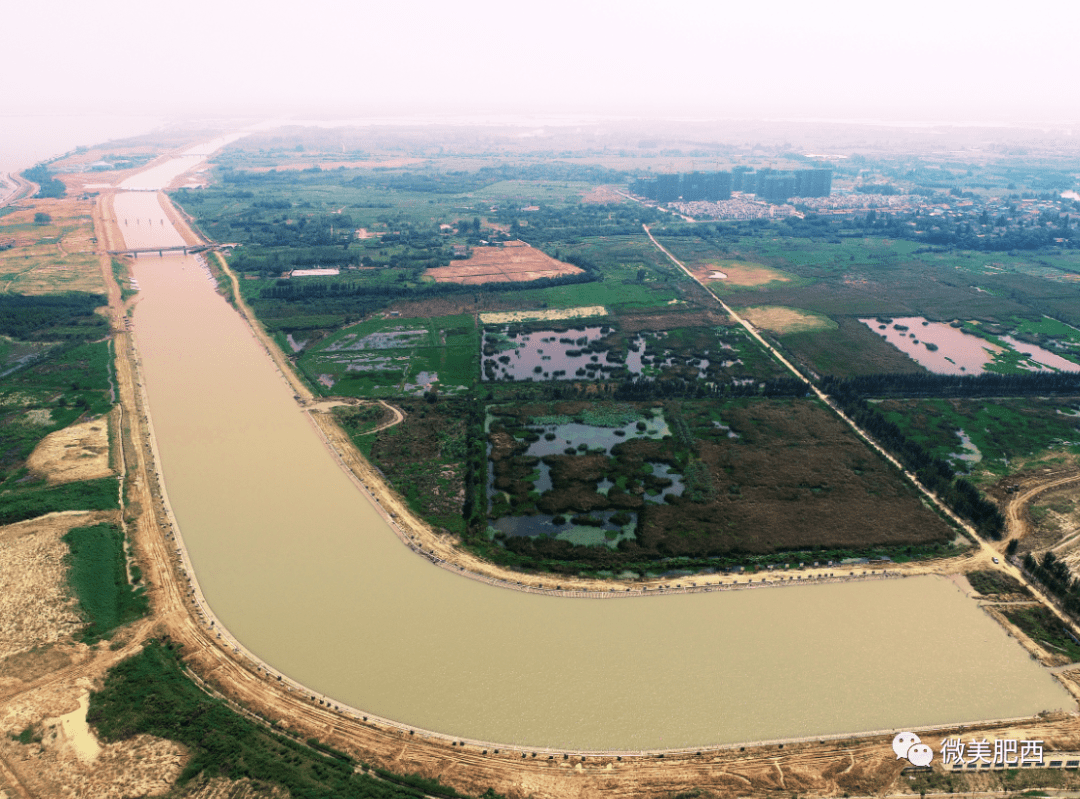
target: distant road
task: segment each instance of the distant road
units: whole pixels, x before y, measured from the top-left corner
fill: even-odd
[[[37,192],[39,187],[35,184],[24,179],[17,175],[6,173],[0,173],[0,207],[4,207],[21,199],[32,196]]]

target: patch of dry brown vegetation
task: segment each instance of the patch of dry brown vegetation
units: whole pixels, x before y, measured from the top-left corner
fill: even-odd
[[[732,319],[717,307],[703,310],[673,311],[664,313],[644,314],[635,315],[631,314],[621,315],[618,320],[621,331],[630,334],[647,331],[665,331],[677,328],[690,328],[724,326],[730,326],[734,324]]]
[[[715,437],[698,443],[698,454],[712,476],[715,499],[696,503],[681,497],[668,504],[650,507],[638,536],[641,546],[677,555],[729,549],[763,553],[813,546],[859,549],[891,544],[923,544],[948,540],[952,534],[886,464],[872,454],[840,421],[811,401],[794,400],[732,404],[725,408],[724,420],[740,438]]]
[[[90,200],[52,199],[34,199],[21,201],[17,210],[0,218],[0,239],[14,239],[14,246],[0,251],[0,290],[11,293],[40,294],[58,291],[80,291],[104,293],[104,286],[95,251],[96,246],[91,215],[93,205]],[[38,225],[33,220],[38,213],[47,214],[51,220]]]
[[[784,334],[836,329],[837,325],[826,317],[793,308],[774,306],[758,306],[737,309],[737,313],[752,323],[755,327],[779,334]]]
[[[690,269],[696,279],[703,282],[719,282],[730,286],[751,287],[759,286],[774,282],[789,282],[792,278],[784,273],[761,264],[725,261],[718,264],[696,264]]]

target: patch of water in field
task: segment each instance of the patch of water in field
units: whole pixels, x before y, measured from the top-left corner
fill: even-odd
[[[643,376],[646,380],[653,380],[662,373],[665,368],[681,365],[697,368],[699,380],[707,379],[710,359],[703,357],[695,357],[685,358],[672,355],[670,350],[662,346],[663,339],[667,337],[667,333],[662,330],[645,334],[640,334],[629,343],[626,361],[626,366],[630,374]],[[725,369],[742,362],[737,359],[718,362]],[[731,345],[720,341],[719,349],[734,350]]]
[[[483,331],[483,346],[485,354],[483,363],[484,379],[525,381],[559,379],[575,379],[586,375],[594,377],[621,364],[608,364],[607,352],[593,353],[588,350],[589,345],[605,336],[600,326],[559,331],[551,330],[520,332],[512,336],[505,331],[499,332]],[[494,350],[496,354],[486,355]]]
[[[964,430],[957,430],[956,432],[961,444],[961,448],[959,452],[952,453],[949,457],[963,462],[966,464],[973,464],[981,462],[982,458],[982,454],[978,448],[972,441],[969,435]]]
[[[579,544],[592,546],[603,545],[613,547],[622,539],[633,538],[637,517],[636,513],[613,509],[604,511],[596,510],[584,515],[592,520],[591,524],[581,523],[572,518],[576,514],[565,514],[561,517],[545,514],[537,514],[529,516],[507,516],[491,522],[491,528],[507,536],[518,537],[533,537],[546,536]],[[621,513],[630,518],[628,522],[621,524],[611,518]]]
[[[1002,349],[998,346],[943,323],[929,322],[924,317],[903,317],[885,323],[873,318],[860,318],[861,322],[930,371],[939,374],[982,374],[985,366],[993,360],[993,353]]]
[[[685,489],[684,478],[673,466],[664,463],[648,462],[648,465],[651,469],[651,476],[662,482],[670,480],[670,484],[655,488],[649,488],[647,483],[644,498],[648,501],[659,503],[664,501],[664,497],[668,494],[681,497]]]
[[[191,257],[139,258],[133,269],[142,291],[135,312],[135,330],[167,489],[205,595],[221,620],[237,638],[276,669],[337,700],[392,719],[458,736],[525,745],[642,750],[1020,716],[1074,705],[1061,686],[948,580],[934,577],[633,599],[577,600],[507,591],[439,569],[406,549],[336,463],[261,346]],[[118,195],[117,215],[159,213],[153,194]],[[128,246],[164,246],[154,231],[125,229]]]
[[[999,337],[1007,343],[1016,351],[1024,355],[1033,361],[1041,365],[1046,370],[1056,370],[1074,372],[1080,371],[1080,365],[1042,347],[1004,335]]]
[[[525,456],[543,457],[547,455],[564,454],[568,450],[584,453],[602,453],[610,455],[614,445],[638,438],[660,439],[670,434],[667,424],[659,414],[649,419],[648,425],[644,431],[638,431],[635,421],[618,427],[603,427],[573,422],[534,428],[545,431],[540,439],[530,444]]]

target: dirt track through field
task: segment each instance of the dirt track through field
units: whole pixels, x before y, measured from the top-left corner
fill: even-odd
[[[1029,533],[1028,514],[1028,506],[1040,495],[1048,491],[1066,486],[1080,481],[1080,473],[1071,471],[1065,474],[1054,473],[1037,478],[1033,485],[1024,485],[1023,491],[1015,494],[1009,499],[1005,509],[1006,513],[1007,527],[1012,538],[1022,538]]]

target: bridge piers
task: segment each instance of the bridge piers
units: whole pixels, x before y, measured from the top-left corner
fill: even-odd
[[[168,247],[153,247],[123,250],[111,250],[106,252],[110,255],[114,255],[123,256],[127,255],[136,258],[142,254],[157,252],[159,257],[163,257],[165,253],[181,253],[185,255],[203,252],[214,249],[213,245],[201,244],[203,245],[179,245]]]

